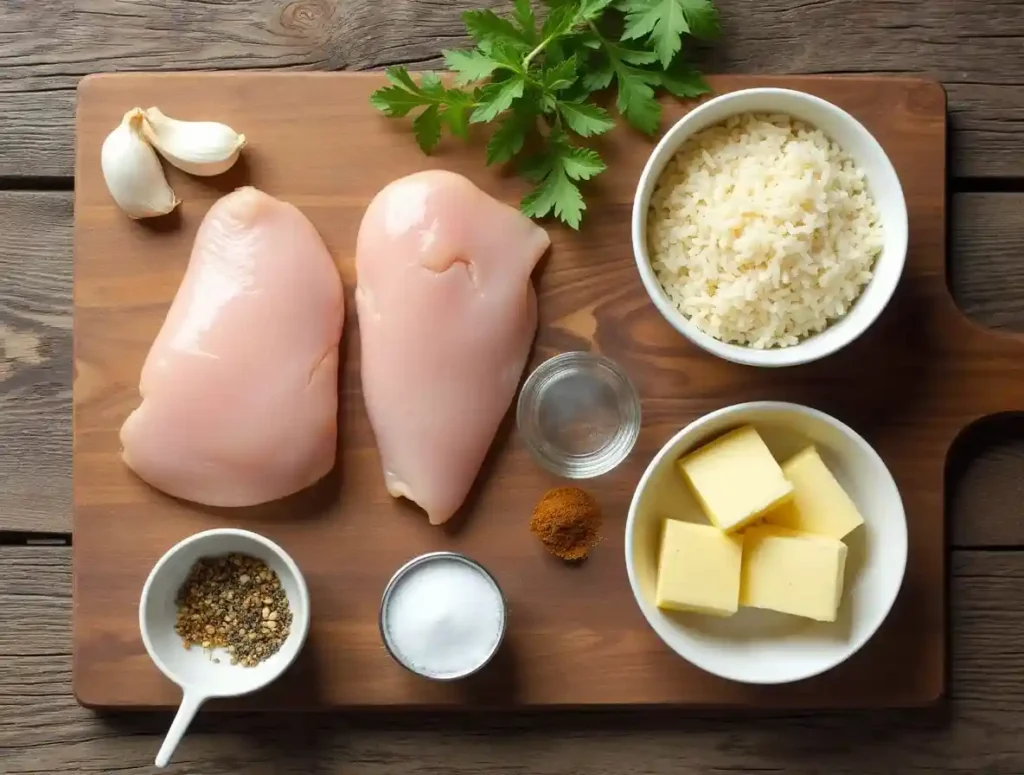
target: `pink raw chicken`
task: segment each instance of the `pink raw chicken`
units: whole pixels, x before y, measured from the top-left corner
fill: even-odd
[[[313,484],[332,469],[336,457],[338,349],[344,321],[344,299],[340,274],[314,225],[296,208],[248,186],[225,196],[212,206],[199,228],[186,274],[142,369],[140,387],[143,403],[127,418],[121,430],[124,460],[144,481],[173,496],[212,506],[242,507],[278,499]]]
[[[465,178],[449,172],[429,171],[398,179],[379,192],[366,211],[358,234],[356,300],[361,338],[363,393],[381,456],[387,490],[395,497],[405,497],[421,505],[434,525],[447,521],[463,503],[515,392],[530,351],[537,325],[536,296],[529,276],[550,242],[547,233],[513,208],[490,197]]]

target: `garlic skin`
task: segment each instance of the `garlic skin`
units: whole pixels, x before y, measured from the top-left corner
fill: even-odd
[[[240,152],[246,143],[246,137],[223,123],[206,121],[186,121],[170,118],[154,106],[144,110],[146,120],[143,128],[146,138],[169,163],[190,174],[198,176],[211,176],[223,173],[237,161]]]
[[[141,108],[134,108],[123,115],[120,125],[105,138],[101,151],[101,164],[103,175],[109,191],[116,203],[130,218],[137,219],[162,215],[171,212],[180,202],[168,184],[158,157],[143,135],[145,117]]]

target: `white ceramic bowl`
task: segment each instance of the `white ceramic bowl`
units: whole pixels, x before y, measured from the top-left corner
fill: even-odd
[[[752,684],[776,684],[796,681],[820,674],[845,661],[867,642],[886,618],[901,587],[907,559],[907,529],[903,504],[895,482],[881,458],[864,439],[846,425],[824,413],[806,406],[776,402],[754,402],[730,406],[702,417],[675,435],[652,460],[636,489],[626,522],[625,555],[628,577],[638,605],[651,627],[670,648],[698,667],[724,678]],[[663,611],[655,605],[655,583],[662,522],[666,517],[708,523],[674,464],[681,456],[729,430],[752,423],[778,460],[783,460],[813,442],[825,462],[857,506],[866,523],[845,539],[848,549],[843,598],[836,623],[817,622],[770,611],[743,607],[731,618]]]
[[[754,88],[720,95],[698,106],[674,125],[656,146],[641,175],[633,203],[631,232],[635,259],[644,285],[654,304],[669,323],[699,347],[726,360],[760,367],[780,367],[808,363],[834,353],[859,337],[876,319],[887,305],[900,279],[905,263],[908,238],[908,221],[906,203],[899,179],[883,148],[864,126],[848,113],[830,102],[800,91],[775,88]],[[675,307],[661,286],[651,266],[647,246],[647,214],[652,193],[665,166],[688,137],[737,113],[767,112],[788,114],[820,129],[841,146],[865,172],[869,191],[880,211],[884,233],[884,246],[875,266],[873,276],[850,311],[823,331],[789,347],[759,350],[735,344],[724,343],[701,331]]]
[[[157,767],[165,766],[196,712],[207,699],[215,697],[233,697],[257,691],[276,680],[292,663],[304,645],[310,621],[308,588],[301,572],[293,560],[279,545],[258,534],[240,529],[215,529],[192,535],[172,547],[155,565],[144,585],[139,608],[139,621],[143,643],[151,659],[164,675],[183,689],[183,701],[156,760]],[[176,596],[194,563],[202,557],[225,555],[231,553],[242,553],[262,560],[276,573],[287,596],[292,614],[291,630],[278,652],[254,667],[231,665],[229,654],[219,649],[209,652],[196,646],[186,650],[174,629],[177,611]]]

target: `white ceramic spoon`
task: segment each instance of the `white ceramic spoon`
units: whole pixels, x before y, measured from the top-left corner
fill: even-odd
[[[174,546],[155,565],[143,588],[139,611],[141,635],[148,654],[163,674],[183,690],[182,702],[155,760],[156,767],[165,767],[198,711],[206,700],[218,697],[233,697],[252,693],[272,683],[291,665],[303,646],[309,629],[309,596],[306,583],[297,565],[283,549],[268,539],[255,533],[236,529],[216,529],[195,534]],[[293,614],[290,634],[276,654],[254,667],[231,666],[227,653],[210,653],[197,647],[186,650],[174,629],[177,611],[174,599],[195,561],[203,557],[224,555],[231,553],[242,553],[262,560],[277,573]]]

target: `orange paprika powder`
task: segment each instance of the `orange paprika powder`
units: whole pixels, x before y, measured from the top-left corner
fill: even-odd
[[[539,538],[550,553],[564,560],[571,561],[583,560],[600,539],[601,515],[597,502],[588,492],[576,487],[562,487],[549,490],[538,503],[534,510],[530,524],[531,532]]]

